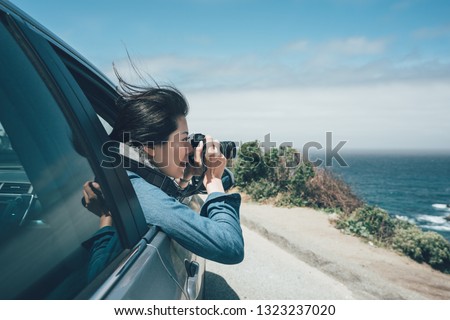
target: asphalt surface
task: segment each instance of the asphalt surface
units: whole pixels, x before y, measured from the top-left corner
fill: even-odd
[[[310,299],[314,300],[327,299],[353,299],[352,293],[343,285],[326,274],[302,261],[284,250],[280,250],[278,246],[257,233],[243,226],[246,249],[245,261],[238,265],[225,265],[209,261],[207,263],[206,285],[205,298],[214,300],[219,299],[227,300],[242,299],[254,299],[258,300],[267,299],[285,300],[290,299]]]

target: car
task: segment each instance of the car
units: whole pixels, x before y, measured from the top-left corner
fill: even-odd
[[[44,27],[8,1],[0,0],[0,39],[2,46],[0,53],[0,215],[0,299],[201,299],[204,290],[205,260],[182,247],[155,226],[147,224],[133,188],[124,168],[102,166],[102,161],[109,161],[102,150],[118,112],[115,102],[119,96],[113,83],[95,67],[73,49]],[[114,219],[114,228],[120,240],[119,249],[106,259],[107,263],[93,274],[93,261],[92,244],[99,229],[99,217],[87,210],[81,203],[84,182],[95,180],[100,184],[108,207]],[[202,204],[201,197],[195,195],[186,199],[186,204],[198,210]]]

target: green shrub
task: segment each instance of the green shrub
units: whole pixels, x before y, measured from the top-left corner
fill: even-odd
[[[395,219],[391,217],[387,212],[377,207],[366,205],[355,210],[351,215],[341,219],[337,222],[337,226],[339,229],[343,229],[348,232],[379,243],[390,243],[391,239],[394,234],[395,228]]]
[[[244,187],[253,181],[257,181],[267,176],[267,167],[264,165],[263,160],[262,152],[257,141],[245,143],[239,148],[238,157],[233,169],[235,177],[236,186],[240,187]]]
[[[385,211],[379,208],[367,205],[356,210],[350,215],[341,214],[339,219],[336,224],[337,228],[342,229],[346,232],[374,241],[378,244],[392,248],[421,263],[423,262],[428,264],[432,267],[443,272],[450,273],[450,245],[444,237],[434,232],[425,232],[415,225],[392,217]]]
[[[279,168],[280,160],[278,149],[273,148],[269,152],[264,154],[263,157],[263,162],[266,167],[266,175],[264,178],[270,181],[274,181],[275,182],[279,179],[278,175],[278,171],[277,169]]]
[[[279,192],[279,187],[276,183],[269,181],[265,179],[260,180],[251,182],[244,187],[244,192],[246,192],[251,198],[254,201],[260,202],[261,201],[276,197]]]
[[[288,189],[292,195],[292,196],[297,197],[301,199],[305,199],[306,188],[307,182],[315,176],[314,168],[312,164],[308,162],[302,162],[295,170],[290,178],[288,182]]]
[[[396,234],[393,240],[393,247],[394,249],[403,253],[413,259],[419,262],[425,262],[423,257],[421,248],[417,245],[421,236],[422,236],[422,231],[417,228],[409,228],[407,229],[400,229],[396,231]]]
[[[366,205],[356,210],[348,217],[339,221],[337,225],[339,228],[344,229],[349,232],[378,242],[389,241],[392,236],[393,236],[395,228],[395,221],[387,212],[377,207]]]
[[[302,163],[296,168],[291,168],[285,167],[280,169],[281,174],[279,174],[284,180],[278,182],[280,193],[276,199],[275,204],[276,206],[297,207],[309,206],[310,204],[307,197],[305,195],[306,189],[306,185],[307,181],[311,179],[314,175],[314,170],[313,166],[309,163]]]
[[[415,260],[421,263],[424,262],[436,269],[450,274],[450,246],[447,240],[443,236],[433,232],[424,232],[416,226],[403,229],[397,229],[394,236],[392,246],[394,249],[401,252]]]

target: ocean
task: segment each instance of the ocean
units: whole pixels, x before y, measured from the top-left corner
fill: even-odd
[[[331,170],[349,184],[355,193],[367,203],[384,209],[394,216],[407,220],[416,224],[426,231],[434,231],[441,234],[450,242],[450,222],[444,218],[450,216],[450,208],[446,208],[450,201],[450,154],[438,153],[429,153],[419,154],[415,153],[361,152],[356,153],[341,154],[349,167],[342,167],[334,160]]]

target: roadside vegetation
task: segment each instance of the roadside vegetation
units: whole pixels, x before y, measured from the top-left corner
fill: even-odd
[[[450,244],[444,237],[434,232],[425,232],[415,225],[391,216],[384,210],[378,207],[368,205],[354,194],[349,186],[341,179],[325,168],[316,167],[311,163],[303,160],[300,154],[294,149],[289,147],[273,148],[269,152],[263,153],[258,142],[247,142],[240,147],[238,157],[233,166],[233,170],[236,180],[236,186],[255,202],[272,204],[276,206],[293,207],[311,207],[335,214],[334,225],[343,232],[358,236],[377,245],[393,249],[410,257],[420,263],[426,263],[436,269],[446,273],[450,273]]]

